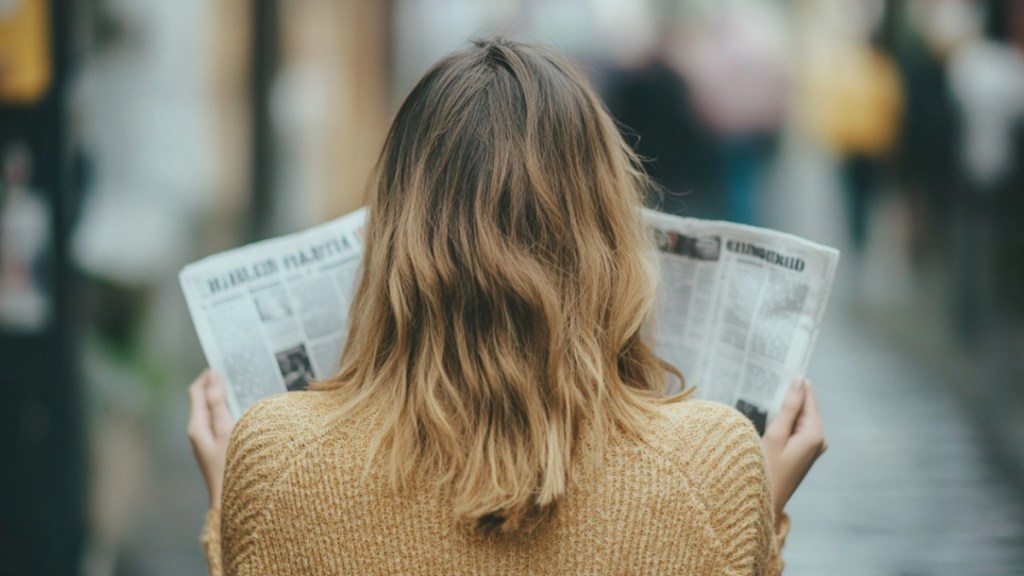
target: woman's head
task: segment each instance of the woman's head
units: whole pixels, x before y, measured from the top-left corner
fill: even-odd
[[[449,56],[430,69],[405,100],[391,127],[372,182],[362,276],[350,313],[350,331],[339,374],[325,386],[349,389],[354,397],[382,399],[386,418],[378,440],[396,481],[428,468],[450,489],[457,516],[481,528],[514,529],[524,521],[540,519],[566,490],[574,444],[581,429],[640,431],[650,406],[663,390],[665,367],[641,337],[655,296],[656,258],[639,214],[645,180],[602,105],[573,67],[547,48],[491,39]]]

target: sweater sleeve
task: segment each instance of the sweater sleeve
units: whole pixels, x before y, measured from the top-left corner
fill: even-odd
[[[200,541],[204,549],[208,564],[210,576],[223,576],[220,530],[220,508],[211,508],[207,513],[206,520]]]
[[[784,545],[787,537],[788,537],[790,526],[790,518],[787,513],[783,513],[782,517],[776,528],[775,536],[776,550],[780,555]],[[782,570],[782,562],[780,558],[779,574]]]
[[[257,545],[261,526],[272,509],[274,491],[283,467],[281,455],[287,453],[287,433],[281,433],[287,426],[286,407],[280,396],[262,401],[246,412],[236,425],[229,442],[220,520],[221,530],[221,557],[224,575],[231,576],[261,573],[258,561],[259,550]]]
[[[738,576],[778,576],[784,567],[779,551],[789,522],[784,520],[780,526],[780,533],[776,535],[771,492],[760,440],[750,421],[731,408],[721,406],[714,424],[709,431],[701,456],[709,472],[705,489],[713,501],[710,506],[712,526],[718,537],[727,569],[726,574]]]

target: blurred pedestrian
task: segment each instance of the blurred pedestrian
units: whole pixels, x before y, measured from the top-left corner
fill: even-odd
[[[722,162],[718,150],[718,136],[697,114],[692,85],[682,74],[676,52],[679,48],[676,37],[678,30],[670,21],[662,24],[654,48],[635,61],[618,63],[606,73],[602,96],[612,115],[623,128],[623,137],[644,162],[644,169],[660,190],[651,196],[655,207],[664,212],[694,217],[721,219],[725,213],[725,200],[721,192],[724,186]]]
[[[950,50],[951,23],[957,20],[955,4],[947,0],[933,1],[916,0],[900,13],[900,34],[895,51],[904,91],[905,107],[894,164],[897,179],[910,206],[910,254],[912,264],[922,264],[930,257],[944,254],[948,238],[948,224],[952,211],[957,168],[955,145],[957,138],[954,104],[949,90],[947,61]]]
[[[957,151],[961,176],[954,214],[954,248],[953,252],[954,314],[957,332],[966,343],[977,335],[978,323],[996,298],[1005,304],[1010,294],[999,285],[1022,286],[1013,263],[1021,261],[1016,254],[1024,246],[1019,241],[1021,222],[1012,216],[1020,217],[1021,167],[1016,164],[1024,122],[1024,57],[1018,48],[1008,43],[1006,31],[1001,29],[1002,18],[991,15],[987,29],[983,31],[980,15],[970,12],[963,37],[951,52],[949,63],[949,80],[961,127]]]
[[[878,36],[880,17],[853,11],[855,16],[846,35],[835,38],[828,50],[808,56],[810,64],[805,78],[807,91],[805,105],[811,130],[838,156],[840,171],[847,207],[849,233],[854,250],[860,253],[866,246],[874,197],[881,184],[882,168],[897,141],[903,107],[902,87],[894,60],[882,47]],[[872,3],[856,4],[858,10],[867,12]]]
[[[32,161],[30,149],[22,142],[13,142],[4,147],[2,157],[2,178],[0,182],[0,330],[18,333],[39,334],[48,326],[52,312],[52,281],[49,268],[52,264],[51,243],[51,215],[47,197],[31,187]]]
[[[715,132],[724,167],[724,189],[727,201],[726,219],[740,223],[753,224],[757,222],[756,207],[758,190],[763,184],[785,118],[790,81],[790,60],[785,21],[781,9],[771,3],[762,2],[726,3],[713,10],[703,25],[696,28],[686,60],[686,71],[694,86],[694,103],[701,120]]]

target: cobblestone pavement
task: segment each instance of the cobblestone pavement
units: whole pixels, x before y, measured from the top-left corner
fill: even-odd
[[[831,445],[789,505],[793,526],[785,552],[788,576],[806,574],[900,576],[989,575],[1024,576],[1024,506],[1021,487],[1013,486],[998,464],[992,461],[954,392],[954,386],[970,386],[936,364],[909,357],[880,337],[878,327],[864,324],[858,313],[841,305],[830,310],[809,373],[815,381]]]

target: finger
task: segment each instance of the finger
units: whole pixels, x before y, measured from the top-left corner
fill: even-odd
[[[205,396],[205,384],[207,379],[207,375],[204,371],[189,387],[189,392],[190,414],[188,425],[188,433],[190,438],[195,442],[205,442],[210,436],[210,416],[207,402]]]
[[[799,416],[802,410],[805,399],[805,383],[803,377],[799,376],[792,381],[784,399],[780,411],[766,431],[765,436],[782,439],[791,436]]]
[[[195,379],[191,384],[201,384],[206,382],[211,376],[211,372],[209,368],[204,368]]]
[[[828,445],[821,417],[814,387],[808,384],[805,397],[803,410],[795,434],[799,435],[803,441],[808,443],[813,447],[817,447],[817,454],[819,455],[827,449]]]
[[[808,380],[806,384],[801,414],[800,423],[800,428],[807,428],[809,432],[816,433],[823,435],[823,425],[821,420],[819,408],[814,387]]]
[[[805,401],[805,409],[815,416],[818,416],[819,410],[816,393],[816,390],[811,380],[807,379],[806,382],[807,399]]]
[[[819,438],[819,445],[818,456],[822,455],[828,448],[829,444],[820,413],[819,405],[816,396],[816,392],[813,387],[809,387],[811,394],[810,401],[810,405],[808,409],[811,418],[816,428],[816,432]]]
[[[207,383],[206,390],[206,398],[209,412],[212,422],[212,429],[215,435],[222,438],[228,436],[233,426],[233,419],[228,408],[226,400],[226,394],[222,380],[217,374],[213,374]]]

